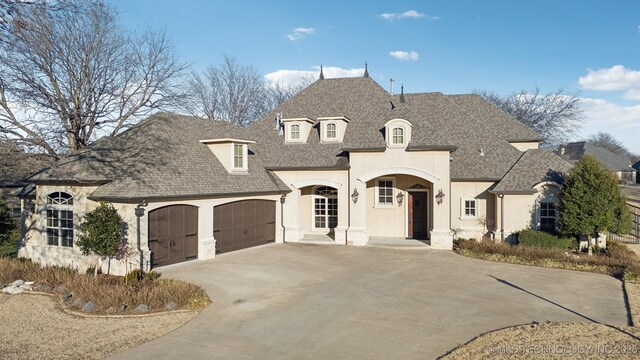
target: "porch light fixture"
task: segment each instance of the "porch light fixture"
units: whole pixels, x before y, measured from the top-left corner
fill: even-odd
[[[357,203],[359,196],[359,194],[356,188],[354,188],[352,195],[351,193],[351,198],[354,204]]]
[[[285,203],[286,199],[286,194],[283,194],[280,198],[280,203],[283,204]]]
[[[442,204],[445,196],[442,189],[439,189],[437,195],[435,196],[437,204],[440,205]]]
[[[404,195],[405,194],[401,191],[397,194],[396,198],[399,206],[400,205],[401,205],[403,201]]]

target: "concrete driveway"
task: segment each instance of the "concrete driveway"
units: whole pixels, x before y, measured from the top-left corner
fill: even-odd
[[[120,359],[218,359],[381,359],[434,358],[484,332],[503,327],[535,321],[593,321],[626,326],[627,318],[620,282],[603,275],[495,263],[466,258],[447,251],[424,250],[416,251],[350,247],[285,244],[261,247],[223,255],[211,260],[178,265],[162,271],[164,277],[178,278],[203,285],[214,302],[192,321],[172,333],[116,356]]]

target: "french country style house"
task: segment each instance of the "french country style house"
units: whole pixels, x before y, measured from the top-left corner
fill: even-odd
[[[141,252],[129,259],[109,261],[110,273],[124,274],[124,261],[134,262],[140,254],[146,269],[192,260],[213,258],[218,254],[268,243],[297,242],[320,237],[340,245],[364,246],[373,238],[422,239],[435,249],[452,249],[454,238],[507,240],[513,233],[524,228],[555,229],[560,181],[571,165],[551,151],[537,149],[542,137],[476,95],[444,95],[440,93],[390,94],[366,74],[362,78],[320,79],[246,129],[227,123],[165,113],[156,114],[115,137],[103,137],[88,148],[63,159],[30,179],[36,189],[23,195],[25,237],[18,254],[46,264],[71,266],[82,270],[94,263],[76,248],[77,228],[84,215],[104,200],[114,205],[122,216],[129,243]]]

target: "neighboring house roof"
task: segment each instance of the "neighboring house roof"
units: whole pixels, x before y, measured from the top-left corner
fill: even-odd
[[[446,95],[434,93],[404,94],[405,102],[401,103],[398,95],[392,96],[369,77],[318,80],[289,101],[281,105],[249,127],[249,132],[260,139],[257,146],[267,166],[271,168],[304,167],[333,167],[346,166],[348,162],[343,150],[376,149],[383,152],[386,145],[383,132],[384,125],[389,119],[404,118],[413,124],[412,139],[408,149],[439,146],[456,149],[452,156],[451,169],[451,179],[501,179],[522,154],[506,140],[527,141],[541,141],[541,136],[476,95]],[[346,116],[350,121],[342,143],[320,143],[319,126],[315,125],[306,143],[287,144],[275,128],[276,113],[281,113],[283,118]],[[480,156],[481,149],[485,156]]]
[[[536,149],[531,149],[526,151],[514,165],[492,190],[494,193],[527,192],[535,192],[534,186],[543,182],[553,182],[559,184],[563,182],[564,175],[566,175],[573,166],[550,150]]]
[[[640,170],[640,161],[636,162],[636,163],[632,165],[633,168],[637,170]]]
[[[581,141],[583,142],[577,142],[569,143],[560,147],[559,153],[562,153],[562,147],[564,147],[564,154],[560,155],[566,160],[575,164],[585,155],[589,155],[594,157],[598,160],[610,171],[634,171],[631,168],[631,162],[627,157],[616,154],[602,147],[596,146],[587,142]]]
[[[87,148],[61,160],[49,169],[33,176],[31,180],[37,183],[62,182],[72,182],[87,185],[100,185],[90,196],[95,199],[112,199],[127,200],[214,195],[255,192],[285,192],[290,190],[285,185],[265,168],[259,156],[249,147],[249,166],[247,174],[230,174],[206,145],[201,143],[200,139],[230,137],[245,138],[245,130],[229,123],[161,113],[152,116],[118,136],[102,138]]]

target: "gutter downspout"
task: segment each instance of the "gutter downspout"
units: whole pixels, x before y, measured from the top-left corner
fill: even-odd
[[[143,252],[141,246],[141,229],[140,231],[141,223],[140,219],[144,216],[145,208],[148,204],[146,200],[143,200],[135,209],[135,213],[137,220],[137,248],[139,255],[139,268],[142,273],[144,273],[144,257]]]
[[[501,240],[503,243],[505,239],[504,234],[505,236],[504,229],[504,193],[501,193],[497,195],[500,199],[500,206],[501,212],[500,216],[501,228]]]
[[[284,205],[286,197],[286,194],[283,194],[280,199],[281,207],[281,219],[282,237],[283,243],[286,243],[285,238],[286,240],[286,229],[284,225],[283,218],[284,220]]]
[[[348,245],[348,230],[350,229],[351,213],[351,195],[350,174],[350,168],[349,166],[348,173],[348,181],[347,194],[348,214],[348,220],[347,229],[345,229],[345,245]]]

